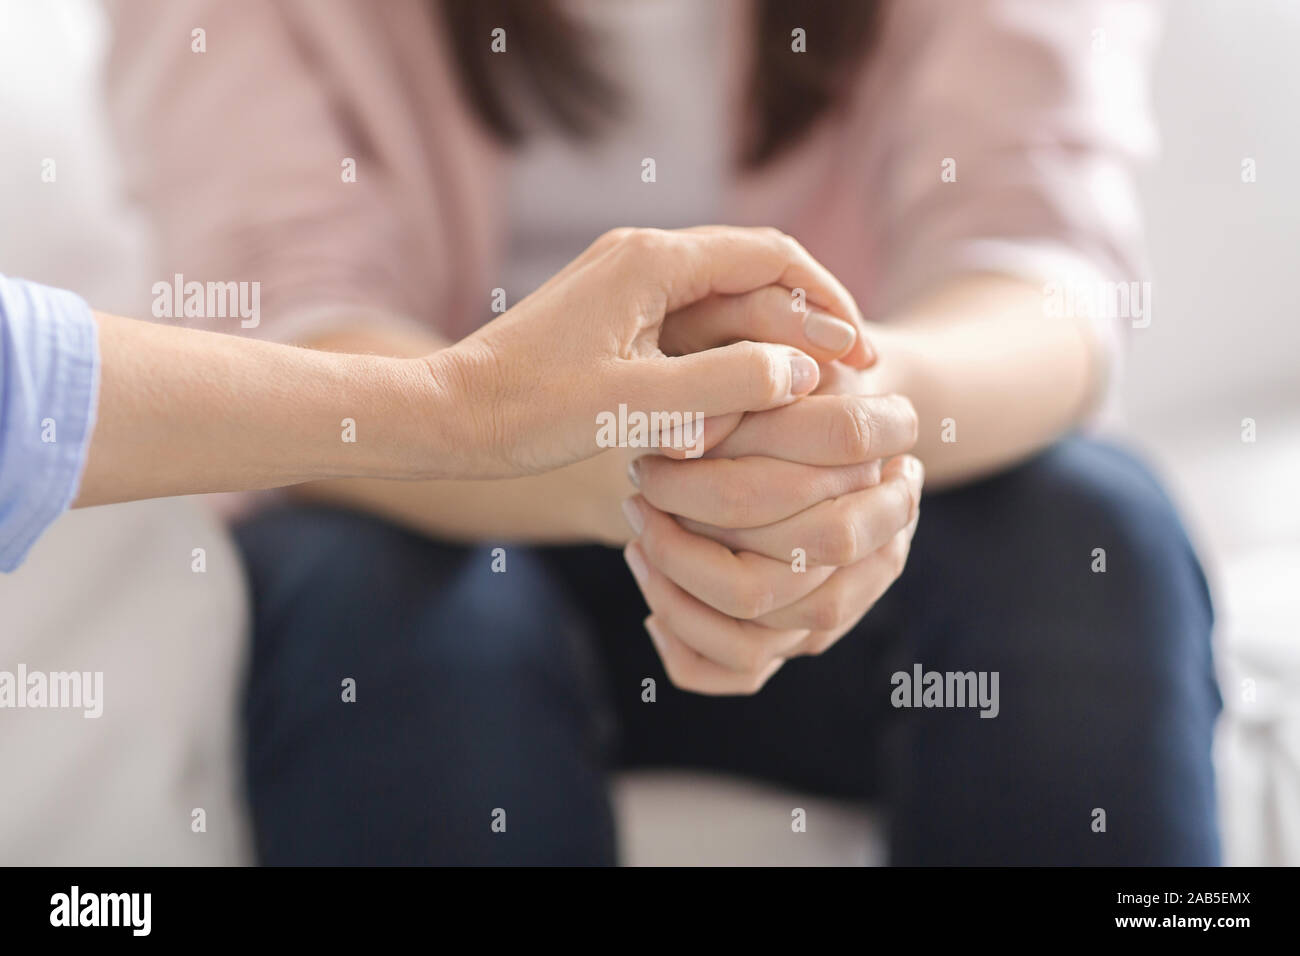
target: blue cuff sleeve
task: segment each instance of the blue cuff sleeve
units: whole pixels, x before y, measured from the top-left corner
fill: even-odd
[[[70,506],[76,496],[93,428],[98,395],[99,359],[96,324],[89,306],[75,294],[0,275],[0,573],[15,570],[47,527]]]

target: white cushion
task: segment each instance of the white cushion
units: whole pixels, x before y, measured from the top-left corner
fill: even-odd
[[[251,861],[239,771],[237,704],[247,635],[247,605],[239,560],[227,533],[195,499],[172,499],[71,512],[54,525],[15,574],[0,576],[0,672],[103,672],[102,716],[86,717],[82,709],[0,709],[0,771],[4,793],[0,824],[0,865],[233,864]],[[196,548],[205,549],[206,572],[191,571]],[[195,832],[195,809],[204,810],[206,832]]]

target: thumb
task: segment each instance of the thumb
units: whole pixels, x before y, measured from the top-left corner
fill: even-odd
[[[816,361],[801,351],[788,346],[743,341],[726,346],[675,357],[663,357],[644,361],[634,374],[633,393],[640,408],[689,411],[709,417],[749,411],[760,411],[786,405],[813,391],[819,383],[820,371]]]

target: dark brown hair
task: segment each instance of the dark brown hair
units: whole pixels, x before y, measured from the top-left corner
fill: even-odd
[[[515,144],[526,138],[528,127],[510,104],[522,83],[544,113],[539,119],[577,138],[590,138],[618,112],[621,98],[614,82],[600,71],[590,53],[592,38],[564,11],[559,0],[439,0],[465,91],[482,122],[505,143]],[[751,111],[740,153],[744,166],[758,167],[797,141],[822,114],[843,102],[853,78],[865,60],[877,28],[879,0],[755,0],[752,74],[749,82]],[[505,29],[508,58],[492,53],[492,35],[497,28]],[[808,52],[792,52],[792,30],[803,28]]]

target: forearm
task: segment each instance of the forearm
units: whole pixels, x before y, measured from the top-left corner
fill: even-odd
[[[147,497],[275,487],[311,479],[340,476],[427,477],[429,464],[457,447],[455,408],[421,361],[374,356],[336,354],[98,315],[101,370],[97,418],[76,503],[79,507]]]
[[[422,533],[442,539],[470,542],[506,540],[539,543],[622,543],[629,533],[619,508],[620,500],[636,490],[626,480],[626,462],[615,451],[545,474],[505,480],[401,482],[377,480],[343,480],[308,483],[292,490],[301,499],[335,504],[377,514]],[[622,486],[622,494],[612,494],[609,489]]]
[[[557,543],[622,543],[627,533],[618,502],[634,490],[626,478],[626,457],[620,452],[612,451],[555,471],[516,479],[468,481],[447,480],[406,482],[365,479],[314,481],[294,487],[291,494],[301,499],[353,508],[375,514],[434,537],[467,542],[508,540]],[[329,332],[310,341],[313,349],[418,357],[448,344],[432,333],[398,333],[390,329],[356,327]]]
[[[868,373],[883,390],[900,392],[913,400],[920,422],[916,453],[926,465],[927,487],[957,484],[998,470],[1034,453],[1085,418],[1107,373],[1094,333],[1085,321],[1046,317],[1041,289],[1016,280],[995,276],[970,276],[957,281],[909,308],[893,322],[883,323],[873,335],[881,357],[879,367]]]

